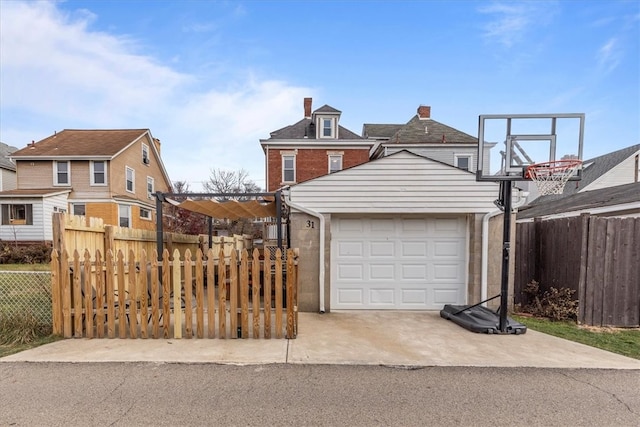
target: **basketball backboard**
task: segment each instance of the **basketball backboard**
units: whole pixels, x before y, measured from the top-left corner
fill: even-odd
[[[520,181],[530,179],[525,176],[526,167],[535,164],[570,159],[582,160],[583,150],[584,123],[585,115],[581,113],[568,113],[564,114],[545,114],[479,115],[479,139],[476,174],[477,181]],[[581,168],[578,168],[569,179],[578,181],[581,176]]]

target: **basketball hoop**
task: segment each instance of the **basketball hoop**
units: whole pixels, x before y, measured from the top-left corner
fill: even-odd
[[[534,181],[538,189],[540,195],[562,194],[566,183],[572,177],[582,164],[582,160],[573,159],[568,160],[560,160],[533,164],[527,167],[524,174],[524,178]]]

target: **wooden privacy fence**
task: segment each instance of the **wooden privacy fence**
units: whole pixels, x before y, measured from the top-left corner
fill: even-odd
[[[229,257],[224,257],[224,250],[217,254],[210,249],[205,256],[199,249],[194,259],[187,248],[182,262],[178,250],[173,251],[173,259],[169,259],[169,252],[165,249],[160,262],[154,250],[150,259],[144,250],[137,254],[130,250],[127,263],[121,250],[114,256],[112,251],[107,252],[103,261],[101,251],[96,251],[93,259],[86,249],[82,258],[77,250],[70,259],[66,252],[53,251],[51,260],[53,333],[66,337],[109,338],[267,338],[295,338],[297,331],[297,281],[298,275],[297,250],[290,249],[284,254],[278,249],[274,260],[267,256],[263,259],[256,248],[250,258],[247,250],[231,252]]]
[[[587,325],[633,327],[640,326],[640,218],[612,218],[592,216],[585,214],[581,216],[529,222],[516,224],[516,261],[514,291],[515,303],[526,303],[522,290],[532,280],[539,282],[542,290],[565,287],[575,290],[579,303],[578,321]]]
[[[71,215],[67,213],[55,213],[53,220],[53,244],[59,255],[65,248],[70,256],[76,248],[82,251],[86,249],[92,254],[99,250],[103,255],[110,251],[116,254],[122,250],[126,262],[130,250],[139,255],[143,250],[148,254],[157,249],[157,235],[156,231],[129,228],[110,225],[105,225],[103,219]],[[183,254],[188,248],[193,255],[198,249],[205,251],[208,246],[208,236],[190,235],[167,232],[163,232],[163,246],[172,253],[176,250]],[[235,235],[233,236],[213,236],[211,246],[216,255],[222,250],[227,258],[233,250],[251,249],[252,243],[249,235]]]

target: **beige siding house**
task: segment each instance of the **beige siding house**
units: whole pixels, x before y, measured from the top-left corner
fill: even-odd
[[[152,194],[157,191],[166,192],[171,190],[171,184],[160,155],[160,141],[152,137],[149,129],[126,129],[122,130],[64,130],[12,153],[11,158],[16,164],[17,188],[9,192],[0,192],[2,203],[0,234],[7,234],[3,227],[21,227],[20,233],[12,233],[17,240],[49,240],[50,217],[54,211],[67,211],[77,215],[102,218],[106,224],[145,229],[155,229],[155,200]],[[18,239],[17,234],[39,238]],[[28,212],[35,213],[29,217]]]

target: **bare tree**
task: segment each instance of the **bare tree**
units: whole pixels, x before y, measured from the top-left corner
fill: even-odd
[[[208,180],[203,182],[203,186],[206,191],[213,193],[258,193],[262,190],[256,183],[249,178],[249,173],[243,169],[236,171],[222,170],[224,169],[211,169],[211,174]],[[257,234],[257,229],[250,219],[244,218],[235,220],[227,220],[223,219],[218,223],[219,229],[226,229],[229,233],[244,234]],[[221,196],[216,198],[219,201],[234,199],[241,201],[250,199],[250,196],[227,197]]]
[[[236,171],[230,171],[221,169],[212,169],[209,179],[202,184],[205,190],[212,193],[256,193],[261,191],[261,188],[253,181],[249,177],[249,173],[243,169]],[[229,198],[225,197],[221,197],[217,200],[228,200]],[[246,197],[236,197],[236,199],[241,200],[246,199]]]

